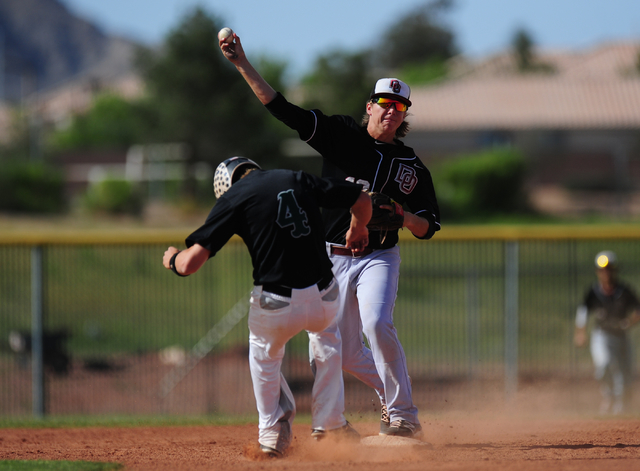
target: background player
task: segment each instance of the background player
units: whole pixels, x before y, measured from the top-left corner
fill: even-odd
[[[214,184],[217,201],[203,225],[185,239],[188,249],[182,251],[170,246],[164,254],[163,265],[182,277],[194,273],[219,251],[234,234],[241,236],[250,252],[253,265],[254,288],[251,295],[249,315],[250,345],[250,368],[259,416],[259,441],[262,452],[281,457],[291,442],[291,427],[295,414],[294,398],[281,371],[281,365],[287,341],[302,330],[308,330],[310,347],[317,366],[317,371],[312,392],[312,436],[318,438],[332,431],[358,436],[344,418],[344,387],[341,369],[341,343],[336,321],[339,288],[331,272],[331,264],[325,250],[324,233],[319,206],[344,206],[351,209],[352,215],[346,243],[355,249],[366,246],[368,234],[366,225],[372,215],[370,198],[360,185],[338,180],[323,179],[305,173],[286,170],[262,171],[256,163],[243,157],[235,157],[222,162],[215,171]]]
[[[408,124],[403,120],[411,103],[409,87],[398,79],[385,78],[378,81],[366,106],[366,112],[362,125],[349,116],[325,116],[320,110],[304,110],[290,103],[261,77],[247,59],[238,36],[234,34],[234,42],[219,41],[220,47],[226,58],[234,64],[258,98],[274,116],[298,132],[299,136],[323,156],[323,176],[333,176],[363,184],[366,190],[383,193],[408,206],[412,212],[405,212],[404,225],[419,239],[430,239],[439,228],[439,211],[430,173],[411,149],[397,139],[406,135]],[[397,293],[400,257],[397,245],[398,231],[371,232],[368,247],[363,251],[351,251],[345,242],[349,215],[347,210],[336,209],[323,212],[327,232],[326,237],[335,275],[340,285],[341,296],[338,320],[343,342],[343,369],[375,389],[381,400],[382,412],[380,433],[413,437],[422,436],[417,409],[413,402],[405,355],[393,323],[393,310]],[[363,344],[363,331],[371,347],[371,351]]]
[[[587,324],[589,313],[595,317],[595,324],[591,332],[590,350],[595,368],[595,377],[601,384],[602,399],[601,412],[619,414],[630,406],[632,373],[632,347],[627,335],[628,328],[640,321],[640,304],[634,292],[625,284],[618,280],[618,264],[616,254],[610,251],[604,251],[597,254],[595,260],[597,280],[587,291],[583,302],[577,309],[575,324],[574,342],[578,346],[585,346],[587,338]]]

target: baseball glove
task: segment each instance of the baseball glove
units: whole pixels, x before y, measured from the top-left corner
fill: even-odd
[[[388,196],[381,193],[371,192],[370,195],[372,202],[372,216],[367,226],[370,231],[375,231],[386,232],[390,230],[395,230],[403,228],[404,218],[404,211],[401,205]],[[380,206],[385,206],[384,208]]]

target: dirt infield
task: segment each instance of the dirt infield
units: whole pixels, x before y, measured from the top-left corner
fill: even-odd
[[[294,443],[285,459],[266,459],[256,450],[257,426],[141,427],[122,428],[108,427],[41,429],[0,429],[0,459],[109,461],[123,463],[126,470],[171,470],[175,471],[212,470],[311,470],[366,469],[370,471],[387,470],[391,467],[404,471],[427,469],[465,471],[477,470],[562,471],[576,470],[621,471],[640,470],[640,421],[636,418],[612,418],[538,417],[531,411],[525,417],[521,414],[455,413],[423,418],[426,438],[434,448],[399,446],[375,447],[326,441],[318,443],[311,440],[309,425],[294,424]],[[375,422],[357,422],[353,425],[365,436],[375,435],[378,429]]]

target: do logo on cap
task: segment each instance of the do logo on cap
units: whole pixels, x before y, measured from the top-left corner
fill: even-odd
[[[410,95],[411,91],[409,86],[407,84],[396,78],[382,78],[377,81],[370,95],[370,98],[383,97],[392,98],[406,104],[407,106],[411,106]]]

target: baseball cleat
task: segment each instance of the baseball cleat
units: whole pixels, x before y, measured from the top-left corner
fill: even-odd
[[[311,434],[312,438],[318,441],[322,440],[328,437],[346,439],[352,441],[359,441],[361,437],[359,433],[353,428],[348,421],[343,427],[338,428],[327,431],[319,429],[313,429]]]
[[[382,404],[381,409],[380,430],[379,435],[385,435],[389,434],[390,422],[390,417],[388,413],[387,405],[383,405]]]
[[[384,435],[405,437],[410,438],[421,438],[424,434],[421,425],[418,423],[415,424],[402,419],[396,420],[390,423],[390,425],[387,431]]]
[[[260,446],[260,450],[265,454],[273,458],[279,458],[283,456],[283,453],[274,448],[266,446],[261,444]]]

